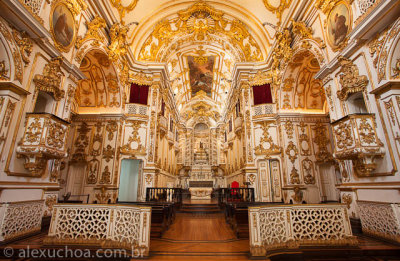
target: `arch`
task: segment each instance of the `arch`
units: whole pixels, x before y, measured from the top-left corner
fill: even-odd
[[[299,48],[293,55],[290,61],[285,68],[282,79],[282,84],[279,90],[280,98],[280,110],[288,111],[314,113],[319,113],[323,114],[327,112],[327,107],[325,94],[321,80],[315,78],[315,74],[320,70],[320,61],[324,61],[323,57],[321,57],[321,53],[318,53],[318,49],[313,48],[313,51],[309,49]]]
[[[124,97],[124,91],[119,82],[116,69],[104,51],[100,49],[92,49],[86,53],[81,62],[80,69],[87,78],[79,81],[77,89],[76,101],[79,108],[79,113],[111,113],[120,112]]]
[[[13,81],[18,80],[22,84],[23,71],[20,71],[18,75],[16,75],[16,71],[23,70],[20,55],[18,51],[12,52],[12,49],[18,50],[18,48],[13,48],[9,45],[14,43],[12,39],[12,35],[6,23],[0,20],[0,80],[9,81]]]
[[[386,65],[386,74],[388,75],[388,79],[391,80],[396,80],[400,79],[400,58],[398,55],[400,52],[400,34],[390,34],[390,33],[387,35],[394,35],[394,36],[391,40],[390,37],[388,41],[389,47],[388,55],[387,57],[389,58]],[[399,27],[400,22],[400,18],[399,17],[393,25],[392,24],[391,30],[397,30],[395,29]]]

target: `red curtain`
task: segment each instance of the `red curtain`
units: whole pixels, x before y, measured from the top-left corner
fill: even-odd
[[[270,84],[266,84],[262,85],[256,86],[251,87],[253,88],[253,93],[254,105],[257,105],[267,103],[272,103],[272,95],[271,91]]]
[[[147,105],[148,101],[148,97],[149,87],[148,85],[139,85],[135,83],[132,83],[131,86],[130,96],[129,103],[136,103],[140,104]]]

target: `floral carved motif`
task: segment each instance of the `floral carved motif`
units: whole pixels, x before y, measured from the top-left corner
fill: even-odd
[[[290,140],[289,144],[286,149],[286,153],[289,158],[289,160],[293,163],[294,163],[298,156],[298,151],[297,147],[292,140],[291,142]]]
[[[53,94],[55,100],[60,101],[65,95],[65,91],[60,88],[62,88],[61,83],[62,78],[64,74],[61,70],[62,57],[58,57],[52,59],[49,63],[45,65],[42,75],[36,74],[33,81],[35,84],[37,89],[43,91]]]
[[[255,153],[259,155],[265,155],[280,154],[282,150],[282,148],[274,143],[273,138],[270,136],[269,131],[270,126],[271,122],[263,122],[260,124],[263,131],[263,135],[260,140],[260,145],[255,149]],[[266,147],[262,144],[267,144],[267,146]]]
[[[352,134],[352,129],[350,125],[345,123],[340,123],[336,129],[335,130],[335,135],[337,146],[340,149],[344,149],[351,146],[354,142]]]
[[[106,24],[104,19],[100,17],[96,17],[91,21],[86,23],[87,28],[88,26],[88,30],[83,38],[80,36],[78,36],[76,41],[75,44],[76,49],[80,49],[82,46],[83,42],[90,39],[94,39],[96,41],[103,41],[104,38],[103,38],[99,32],[102,29],[106,27]]]
[[[357,66],[352,61],[347,58],[340,56],[338,59],[341,66],[339,73],[340,77],[341,90],[337,92],[338,98],[343,101],[347,100],[348,96],[353,93],[359,92],[363,92],[366,88],[369,82],[367,76],[363,75],[359,75],[359,70]]]

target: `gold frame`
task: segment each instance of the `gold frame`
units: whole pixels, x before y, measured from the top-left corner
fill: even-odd
[[[337,2],[329,11],[326,18],[325,26],[326,40],[328,44],[334,52],[340,51],[346,47],[348,42],[348,36],[352,30],[353,28],[353,15],[351,7],[348,1],[347,0],[344,0]],[[339,45],[335,45],[331,42],[328,29],[328,25],[331,15],[332,14],[334,9],[341,4],[345,5],[348,11],[349,17],[349,26],[348,31],[345,38],[344,39]]]
[[[50,32],[52,36],[54,44],[57,49],[62,52],[68,53],[72,47],[75,43],[78,31],[77,21],[75,19],[75,13],[64,0],[60,0],[53,2],[51,9],[49,18],[50,28]],[[53,26],[53,15],[56,8],[61,5],[64,5],[69,11],[71,14],[73,18],[74,23],[73,26],[73,36],[71,41],[69,45],[65,46],[58,42],[56,39]]]

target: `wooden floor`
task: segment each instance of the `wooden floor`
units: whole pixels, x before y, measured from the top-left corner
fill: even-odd
[[[248,260],[247,256],[249,251],[249,242],[246,238],[240,240],[236,238],[231,228],[226,223],[223,214],[201,214],[197,215],[184,213],[178,213],[174,223],[161,239],[151,239],[151,244],[150,251],[152,256],[150,260],[242,260]]]

